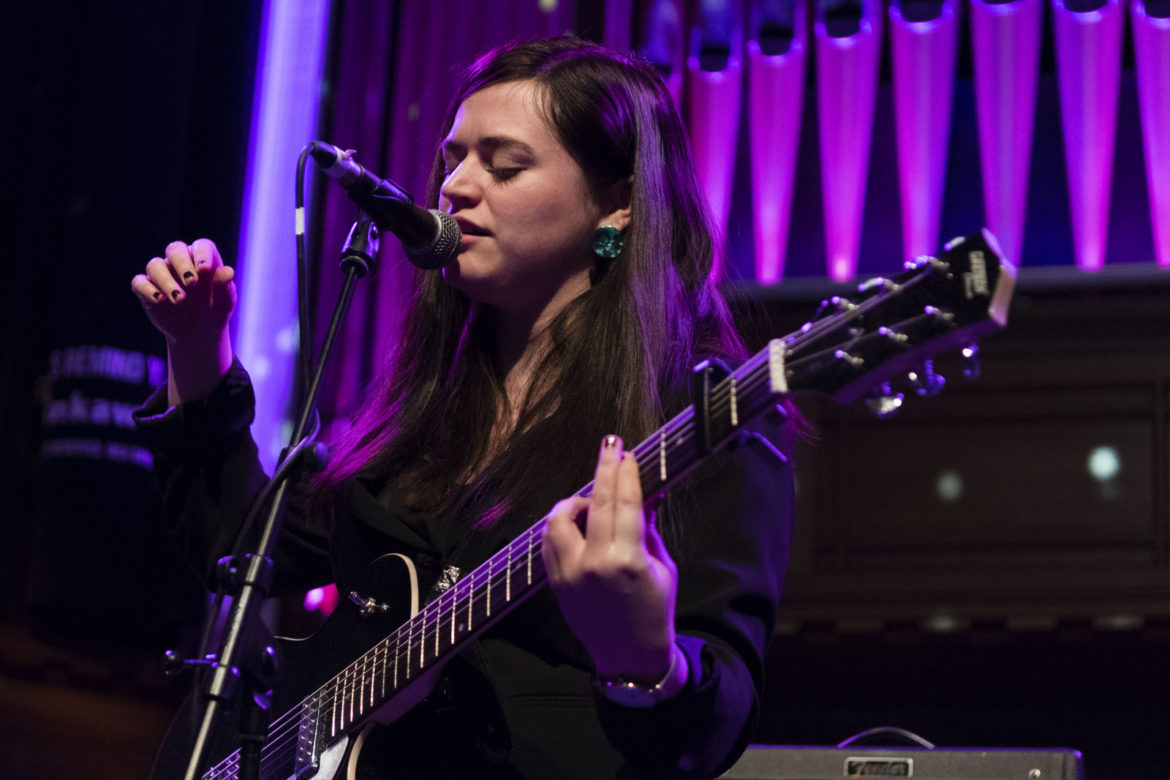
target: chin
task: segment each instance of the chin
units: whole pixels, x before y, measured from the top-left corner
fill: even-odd
[[[469,267],[461,254],[455,261],[441,269],[444,281],[450,286],[477,302],[491,305],[495,303],[498,296],[498,282],[481,273],[477,274],[473,267]]]

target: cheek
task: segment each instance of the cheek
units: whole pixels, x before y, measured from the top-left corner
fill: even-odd
[[[544,191],[535,197],[527,199],[522,207],[512,214],[512,224],[530,234],[533,239],[541,242],[572,246],[587,240],[592,231],[594,218],[584,201],[563,191],[553,192]]]

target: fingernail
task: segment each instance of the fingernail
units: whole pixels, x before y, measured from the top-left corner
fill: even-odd
[[[153,295],[153,299],[156,301],[160,301],[164,299],[163,293],[156,291]]]
[[[175,301],[179,300],[182,296],[182,291],[177,289],[172,292],[171,296]]]
[[[611,434],[604,437],[602,444],[602,449],[611,449],[617,446],[620,442],[619,437]]]
[[[183,278],[184,282],[188,282],[194,281],[196,277],[194,273],[190,271],[188,271],[183,274]]]

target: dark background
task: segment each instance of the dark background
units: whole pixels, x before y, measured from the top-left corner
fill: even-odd
[[[1168,722],[1170,648],[1167,377],[1170,364],[1170,283],[1154,272],[1128,32],[1108,270],[1089,278],[1073,270],[1050,30],[1045,39],[1023,272],[1009,330],[986,339],[982,379],[961,384],[953,361],[939,360],[952,382],[938,399],[912,399],[902,416],[885,422],[813,398],[800,401],[820,435],[800,447],[798,543],[777,638],[769,655],[768,690],[756,742],[830,745],[871,726],[899,725],[943,746],[1080,748],[1090,777],[1144,777],[1161,769]],[[163,648],[188,646],[201,597],[159,530],[153,483],[139,466],[39,457],[47,438],[109,433],[42,427],[44,405],[77,391],[137,401],[147,386],[45,382],[53,350],[94,344],[161,356],[163,347],[129,292],[129,278],[172,239],[211,235],[234,247],[238,227],[259,22],[257,3],[98,4],[57,0],[26,8],[4,30],[10,112],[2,351],[0,355],[0,506],[8,541],[0,551],[0,732],[10,777],[141,777],[185,684],[163,678],[156,658]],[[810,91],[790,253],[791,282],[768,290],[743,282],[729,288],[754,343],[797,327],[833,287],[820,278],[819,176]],[[889,272],[900,252],[888,82],[879,93],[861,272]],[[943,233],[970,233],[982,220],[967,47],[961,50]],[[1113,444],[1122,454],[1123,472],[1107,491],[1086,476],[1084,454],[1098,444]],[[740,216],[729,227],[733,267],[750,276],[750,218]],[[964,475],[967,490],[959,503],[941,503],[932,487],[943,464]],[[734,215],[746,215],[750,160],[740,159]],[[583,9],[583,30],[597,21]]]

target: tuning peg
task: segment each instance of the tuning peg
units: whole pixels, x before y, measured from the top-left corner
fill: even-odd
[[[943,327],[954,327],[955,321],[955,315],[950,311],[936,307],[932,305],[928,305],[923,308],[923,312],[936,326]]]
[[[946,378],[935,372],[932,360],[924,360],[922,364],[908,373],[908,378],[918,395],[928,397],[936,395],[942,390],[946,382]]]
[[[884,383],[872,391],[864,400],[864,404],[874,416],[883,419],[891,417],[897,413],[903,405],[904,397],[902,393],[893,391],[888,383]]]
[[[962,371],[965,378],[969,380],[973,380],[978,379],[981,373],[981,367],[979,353],[979,345],[972,343],[962,348],[961,352],[962,364]]]
[[[892,343],[898,345],[905,345],[909,343],[909,338],[906,334],[886,326],[880,326],[877,331],[878,335],[887,339]]]
[[[834,352],[834,359],[839,361],[854,369],[865,367],[865,360],[844,350],[839,349]]]
[[[900,285],[888,278],[878,276],[867,280],[858,285],[857,290],[860,293],[865,293],[876,289],[887,292],[896,292],[900,289]]]
[[[912,260],[906,261],[904,265],[905,270],[910,271],[918,270],[930,265],[934,270],[944,270],[950,267],[948,264],[936,257],[927,255],[922,255]]]
[[[814,321],[831,315],[850,311],[858,306],[846,298],[837,295],[822,300],[813,318]]]

